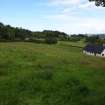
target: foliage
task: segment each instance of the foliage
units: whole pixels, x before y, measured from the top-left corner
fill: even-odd
[[[53,37],[55,37],[59,39],[60,40],[67,40],[69,36],[65,33],[64,32],[54,31],[49,30],[45,30],[42,32],[33,32],[33,37],[39,39],[41,38],[46,39],[47,38],[49,34]]]
[[[41,32],[35,32],[25,29],[16,27],[16,28],[9,25],[5,25],[2,23],[0,23],[0,41],[31,41],[38,42],[39,44],[39,40],[41,44],[42,42],[43,41],[39,39],[43,39],[43,40],[47,39],[49,34],[51,35],[52,40],[50,38],[49,42],[50,40],[53,41],[54,43],[55,37],[60,40],[67,40],[69,36],[65,33],[63,32],[55,31],[45,30]]]
[[[86,38],[86,42],[91,43],[97,43],[97,42],[99,38],[99,36],[98,36],[92,35],[94,36],[89,36]]]
[[[31,31],[20,28],[16,28],[12,27],[9,25],[3,25],[1,22],[0,27],[0,40],[4,40],[2,39],[8,40],[12,40],[10,41],[17,40],[23,40],[28,37],[32,37],[32,32]]]
[[[105,0],[89,0],[91,3],[91,1],[95,1],[95,5],[97,6],[101,6],[105,7]]]
[[[76,42],[83,40],[81,39],[87,38],[87,35],[83,34],[74,35],[76,34],[72,35],[68,38],[69,41]]]
[[[99,43],[104,43],[104,39],[99,38],[104,36],[104,34],[95,35],[89,36],[86,34],[74,34],[69,36],[69,35],[63,32],[49,30],[45,30],[41,32],[40,31],[38,32],[39,31],[34,32],[26,29],[15,27],[13,27],[9,25],[5,25],[2,23],[0,23],[0,42],[14,42],[18,41],[21,42],[19,41],[31,42],[40,43],[55,44],[59,41],[67,41],[76,42],[86,39],[86,42]]]
[[[49,44],[57,44],[58,41],[56,37],[48,36],[47,36],[45,40],[46,43]]]
[[[88,36],[85,41],[89,43],[93,43],[102,45],[105,44],[105,38],[101,38],[100,36],[102,35],[94,35],[92,36]]]

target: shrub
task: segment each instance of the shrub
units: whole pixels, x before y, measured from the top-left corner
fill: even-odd
[[[45,42],[48,44],[57,44],[58,41],[56,37],[48,36],[47,38],[46,36]]]

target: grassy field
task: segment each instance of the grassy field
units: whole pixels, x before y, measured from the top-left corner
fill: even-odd
[[[91,56],[87,56],[82,53],[82,48],[79,48],[84,46],[84,44],[80,44],[78,43],[71,46],[73,43],[66,42],[61,42],[57,45],[51,45],[30,43],[26,43],[22,42],[24,43],[0,43],[0,105],[105,105],[105,59]],[[72,47],[76,45],[80,47]]]

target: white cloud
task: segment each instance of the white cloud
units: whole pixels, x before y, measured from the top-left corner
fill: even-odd
[[[67,5],[65,6],[70,5],[76,5],[80,3],[80,0],[50,0],[51,3],[55,5]]]
[[[57,30],[63,31],[69,33],[73,33],[71,34],[76,33],[101,33],[105,32],[105,26],[104,22],[105,24],[105,19],[101,20],[100,18],[87,17],[83,18],[85,17],[78,17],[80,16],[76,17],[71,15],[72,16],[64,14],[60,15],[61,14],[57,15],[53,15],[48,17],[47,19],[50,19],[48,20],[53,21],[57,23],[53,25],[57,28]]]
[[[53,5],[68,6],[66,7],[70,6],[74,6],[85,7],[91,7],[89,6],[94,7],[95,7],[94,2],[90,2],[87,0],[49,0],[49,2]]]
[[[80,3],[79,8],[96,8],[95,4],[93,3],[95,2],[86,2],[88,3],[81,4]]]
[[[85,20],[85,22],[79,22],[75,24],[75,23],[68,24],[64,24],[60,25],[59,26],[57,29],[68,33],[71,34],[78,33],[76,34],[81,33],[92,33],[90,34],[94,33],[92,34],[97,33],[105,33],[105,27],[104,29],[105,25],[104,24],[100,22],[98,24],[98,22],[94,24],[95,23],[90,21],[88,24]],[[99,26],[100,24],[100,28]]]
[[[69,33],[104,33],[105,31],[105,21],[104,17],[100,17],[105,15],[99,14],[101,10],[101,14],[103,9],[104,11],[105,9],[105,8],[101,7],[96,7],[94,3],[95,2],[90,2],[87,0],[50,0],[50,3],[52,3],[54,7],[55,6],[59,6],[54,8],[64,7],[59,12],[58,14],[53,14],[52,16],[52,14],[48,16],[47,17],[48,20],[53,22],[57,24],[53,25],[59,30]]]

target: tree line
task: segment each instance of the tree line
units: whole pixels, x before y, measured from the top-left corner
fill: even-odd
[[[6,40],[11,41],[31,41],[36,40],[34,41],[41,39],[39,40],[43,39],[47,39],[48,41],[48,37],[49,38],[51,42],[51,39],[55,40],[53,39],[62,40],[67,40],[69,36],[69,35],[63,32],[56,31],[46,30],[45,30],[41,32],[40,31],[38,32],[34,32],[26,29],[15,27],[13,27],[9,25],[5,25],[2,23],[0,23],[0,41],[8,41]]]
[[[0,41],[4,40],[3,41],[7,40],[12,41],[27,41],[36,40],[34,41],[38,40],[37,41],[45,39],[50,39],[50,42],[54,37],[54,39],[57,38],[57,40],[64,41],[79,41],[83,38],[87,37],[87,35],[83,34],[77,34],[79,35],[73,34],[74,35],[69,35],[63,32],[49,30],[45,30],[41,32],[42,31],[38,31],[34,32],[26,29],[15,27],[13,27],[9,25],[5,25],[2,23],[0,23]]]
[[[19,40],[23,40],[27,37],[32,37],[32,32],[28,30],[16,27],[16,28],[13,27],[9,25],[5,25],[2,23],[0,23],[0,40],[12,40],[10,41]]]
[[[105,35],[103,34],[97,34],[89,36],[88,34],[75,34],[69,35],[63,32],[49,30],[45,30],[41,32],[39,31],[34,32],[26,29],[15,27],[13,27],[9,25],[5,25],[2,23],[0,23],[0,41],[29,41],[39,43],[45,43],[45,42],[50,44],[54,44],[58,42],[59,41],[68,41],[77,42],[82,40],[83,38],[85,42],[92,43],[97,43],[101,44],[105,43]],[[100,37],[101,36],[103,37]]]

